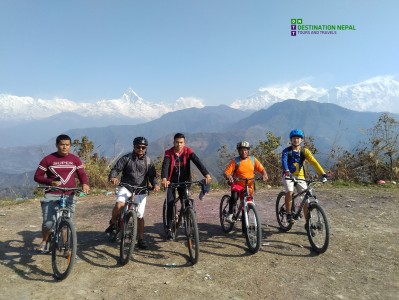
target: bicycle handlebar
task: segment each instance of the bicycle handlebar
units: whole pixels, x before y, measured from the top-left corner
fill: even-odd
[[[295,182],[293,183],[297,183],[299,181],[304,181],[309,184],[314,183],[320,182],[323,183],[327,182],[327,178],[323,177],[320,179],[314,180],[316,179],[302,178],[304,179],[293,176],[289,176],[291,177],[285,177],[285,180],[289,180]]]
[[[186,186],[194,184],[197,184],[204,185],[205,183],[204,179],[200,180],[194,181],[188,181],[176,183],[170,182],[168,187],[175,187]]]
[[[154,189],[154,187],[146,186],[137,186],[128,184],[128,183],[121,182],[117,185],[127,188],[130,192],[134,191],[135,194],[140,193],[142,191],[149,191]]]
[[[50,191],[60,191],[64,193],[65,192],[71,191],[76,192],[84,192],[79,188],[70,188],[54,186],[38,186],[35,188],[39,188],[48,189]]]

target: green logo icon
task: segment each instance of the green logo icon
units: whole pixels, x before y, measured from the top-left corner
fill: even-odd
[[[291,24],[302,24],[302,19],[296,19],[292,18],[291,20]]]

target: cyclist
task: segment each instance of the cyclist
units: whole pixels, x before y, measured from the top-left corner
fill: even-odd
[[[231,160],[224,171],[224,177],[230,182],[228,183],[232,185],[231,190],[231,195],[229,205],[229,213],[226,219],[227,222],[232,223],[234,222],[233,217],[233,210],[235,206],[238,199],[238,192],[245,187],[245,181],[238,181],[234,182],[234,177],[247,178],[253,178],[255,175],[255,171],[256,171],[262,174],[262,180],[266,182],[268,180],[268,176],[266,170],[262,164],[260,163],[258,159],[252,156],[249,156],[250,146],[249,142],[245,141],[240,141],[242,142],[237,143],[236,149],[237,149],[239,156],[232,160]],[[248,182],[250,195],[252,195],[254,190],[254,181],[252,180]]]
[[[162,167],[161,175],[163,188],[167,188],[170,183],[176,183],[188,181],[191,181],[190,161],[192,161],[196,166],[205,178],[206,185],[211,182],[211,177],[208,171],[193,150],[185,145],[185,136],[181,133],[176,133],[174,136],[174,146],[171,148],[165,151]],[[172,219],[172,213],[173,205],[176,195],[176,189],[171,189],[167,189],[167,224],[170,224]],[[186,197],[186,189],[183,187],[177,189],[178,194],[180,198]],[[167,235],[167,239],[172,240],[172,234],[169,228]]]
[[[154,187],[154,191],[159,191],[159,186],[156,179],[156,170],[153,162],[147,157],[146,152],[148,142],[145,137],[136,137],[133,141],[133,151],[121,157],[112,168],[109,175],[109,180],[112,184],[117,185],[119,184],[118,176],[121,172],[121,182],[134,186],[147,186],[148,182]],[[138,205],[137,243],[137,247],[144,250],[148,248],[148,246],[144,240],[144,215],[146,203],[146,191],[142,191],[141,194],[136,194],[134,200]],[[121,209],[124,207],[125,203],[132,194],[128,189],[122,186],[119,186],[117,192],[116,201],[113,209],[109,227],[105,231],[108,235],[112,235],[116,227],[116,223],[120,214]]]
[[[78,157],[70,153],[71,143],[71,139],[68,135],[62,134],[56,138],[56,145],[57,151],[44,157],[41,161],[34,175],[34,180],[41,184],[69,188],[75,188],[76,186],[75,178],[77,174],[79,180],[82,185],[82,189],[84,193],[88,193],[90,189],[88,176],[87,176],[81,161]],[[41,252],[46,252],[46,242],[56,221],[56,213],[55,209],[58,205],[58,201],[60,198],[61,191],[52,191],[46,190],[44,196],[41,200],[42,215],[43,219],[42,228],[42,241],[36,249]],[[73,192],[65,193],[68,196],[67,205],[71,211],[71,219],[73,216],[75,205]]]
[[[304,180],[305,174],[303,164],[305,160],[310,163],[320,177],[320,174],[326,181],[327,175],[321,166],[308,148],[301,148],[301,144],[304,139],[304,134],[302,130],[298,129],[293,129],[289,135],[291,145],[282,151],[282,163],[283,175],[282,182],[286,192],[285,201],[286,211],[291,212],[293,189],[294,191],[294,182],[285,178],[293,176]],[[307,188],[306,182],[301,180],[297,182],[296,188],[298,193]],[[287,213],[287,222],[291,224],[295,222],[290,213]],[[304,213],[307,217],[307,207],[304,205]]]

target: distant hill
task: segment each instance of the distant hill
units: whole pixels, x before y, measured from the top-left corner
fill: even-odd
[[[95,151],[102,155],[112,158],[132,150],[132,141],[135,136],[145,136],[150,140],[149,155],[155,158],[163,155],[164,150],[172,146],[173,136],[176,132],[182,132],[186,134],[188,146],[192,147],[204,162],[214,177],[219,178],[221,173],[218,163],[217,150],[225,144],[234,152],[236,143],[241,140],[247,140],[256,145],[259,140],[264,140],[266,131],[270,131],[276,136],[281,136],[282,147],[288,144],[288,133],[294,128],[300,128],[304,130],[306,136],[314,137],[316,146],[320,152],[317,157],[322,162],[326,160],[333,146],[338,146],[351,151],[359,142],[367,138],[365,132],[376,124],[382,113],[361,112],[349,110],[333,104],[310,101],[287,100],[276,104],[267,109],[258,111],[253,113],[240,111],[224,105],[212,107],[193,108],[167,113],[160,118],[146,123],[134,125],[117,125],[98,128],[85,128],[66,131],[74,139],[86,136],[93,141],[96,147]],[[44,155],[55,151],[55,135],[47,144],[25,147],[0,148],[0,166],[3,174],[0,174],[0,189],[13,185],[13,176],[9,176],[10,181],[5,181],[6,174],[24,174],[36,169],[39,162]],[[399,115],[392,115],[398,121]],[[16,179],[16,184],[21,180]]]

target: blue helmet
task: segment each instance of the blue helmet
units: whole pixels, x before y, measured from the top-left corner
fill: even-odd
[[[302,130],[298,129],[293,129],[290,133],[290,140],[293,137],[297,136],[298,137],[302,137],[300,138],[304,139],[304,134]]]

